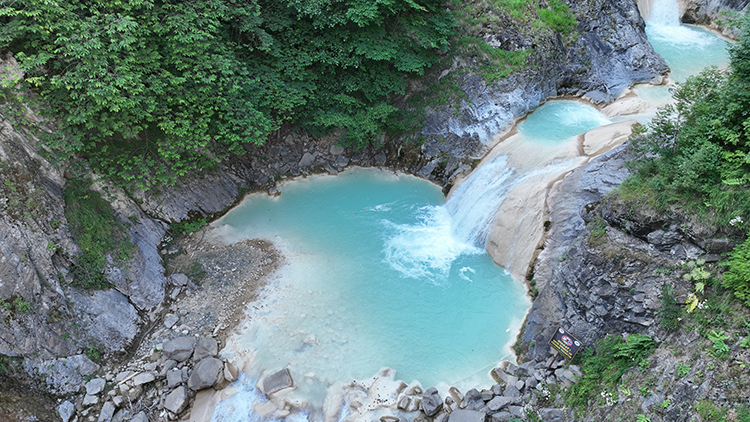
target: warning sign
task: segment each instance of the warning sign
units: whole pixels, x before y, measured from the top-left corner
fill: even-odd
[[[573,336],[563,328],[561,327],[555,331],[555,333],[548,343],[564,357],[571,361],[582,346],[582,344]]]

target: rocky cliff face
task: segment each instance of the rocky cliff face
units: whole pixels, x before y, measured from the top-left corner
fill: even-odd
[[[72,287],[66,278],[72,257],[80,252],[67,226],[62,195],[65,180],[61,169],[51,165],[39,152],[35,134],[27,128],[32,124],[43,125],[43,121],[30,108],[20,115],[8,106],[0,114],[0,172],[2,179],[0,208],[0,289],[0,355],[27,358],[27,370],[46,373],[51,391],[67,394],[66,379],[78,381],[97,365],[81,354],[98,355],[123,353],[133,344],[145,323],[159,311],[164,299],[164,277],[157,246],[164,234],[162,225],[149,219],[132,200],[122,194],[113,204],[120,220],[129,227],[130,236],[137,249],[132,259],[119,267],[111,262],[107,269],[107,279],[114,285],[112,290],[89,292]],[[0,62],[3,77],[13,80],[20,76],[14,60],[6,55]],[[78,357],[58,362],[57,357]]]
[[[716,29],[726,36],[735,39],[739,36],[739,31],[734,27],[725,23],[725,20],[735,14],[748,11],[750,5],[750,1],[746,0],[678,0],[681,14],[681,21],[685,23],[703,25]]]
[[[637,82],[659,81],[667,71],[665,63],[652,49],[644,33],[645,24],[634,1],[614,2],[603,0],[581,2],[568,2],[571,11],[577,20],[580,33],[574,40],[564,40],[559,36],[552,36],[540,41],[528,38],[517,40],[518,34],[511,31],[485,34],[486,41],[490,45],[516,49],[529,48],[534,51],[534,66],[490,85],[470,72],[458,77],[458,83],[467,97],[458,107],[448,107],[432,110],[422,133],[431,138],[474,138],[484,144],[490,143],[493,135],[510,127],[517,118],[525,115],[549,98],[560,95],[583,96],[598,104],[608,103],[614,100],[628,87]]]

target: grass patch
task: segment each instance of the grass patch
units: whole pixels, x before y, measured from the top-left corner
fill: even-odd
[[[71,272],[73,276],[72,285],[83,288],[105,288],[109,287],[103,272],[105,268],[107,256],[111,256],[114,260],[121,262],[130,259],[135,250],[135,246],[131,242],[125,226],[117,220],[109,203],[103,199],[99,193],[90,189],[91,182],[86,179],[74,179],[67,182],[63,194],[65,201],[65,215],[74,239],[82,251],[76,258]]]

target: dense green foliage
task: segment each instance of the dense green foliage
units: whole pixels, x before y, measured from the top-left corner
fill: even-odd
[[[645,133],[633,139],[632,145],[639,159],[631,163],[637,175],[626,183],[626,189],[640,190],[655,198],[653,205],[664,210],[677,203],[720,226],[729,226],[750,220],[750,117],[750,37],[745,23],[743,34],[738,43],[730,48],[731,65],[729,71],[710,69],[690,79],[674,91],[675,104],[660,111]]]
[[[724,287],[731,289],[736,297],[743,301],[746,305],[750,306],[750,240],[746,240],[743,244],[737,247],[732,251],[722,283]]]
[[[665,282],[662,287],[661,292],[660,307],[657,311],[657,315],[659,318],[660,325],[668,330],[673,330],[677,328],[679,324],[679,320],[681,313],[681,307],[677,302],[674,296],[672,286],[668,283]]]
[[[662,212],[672,208],[681,208],[698,216],[704,224],[746,233],[750,219],[750,22],[746,17],[742,24],[743,31],[738,43],[730,47],[730,68],[726,71],[711,69],[691,78],[674,91],[675,104],[660,111],[647,129],[632,139],[631,146],[637,159],[629,163],[636,174],[623,184],[620,192],[625,196],[632,196]],[[723,284],[734,291],[736,296],[750,306],[750,247],[747,242],[733,251]]]
[[[74,285],[85,288],[103,288],[109,286],[103,273],[108,255],[117,260],[125,260],[129,259],[135,248],[131,242],[123,224],[117,221],[109,203],[101,198],[100,194],[89,189],[90,182],[85,180],[77,179],[68,181],[63,193],[65,201],[65,215],[74,239],[81,249],[81,253],[76,258],[71,271]]]
[[[595,346],[587,348],[580,358],[580,367],[584,373],[582,378],[566,391],[564,398],[567,404],[578,411],[585,409],[592,398],[605,401],[611,397],[624,373],[633,366],[647,364],[646,358],[657,345],[651,337],[639,334],[630,334],[625,341],[621,336],[610,335],[598,341]]]
[[[421,75],[447,46],[455,22],[439,0],[380,0],[366,3],[358,0],[294,0],[289,2],[220,0],[178,1],[171,0],[63,1],[4,2],[0,10],[0,48],[9,47],[27,73],[25,82],[40,94],[56,117],[61,118],[61,135],[49,144],[66,154],[78,154],[88,159],[95,169],[116,180],[148,184],[150,180],[168,180],[195,169],[210,167],[225,152],[240,151],[245,144],[260,144],[285,121],[292,120],[316,135],[340,128],[350,144],[365,145],[378,135],[396,110],[388,97],[404,92],[408,75]]]

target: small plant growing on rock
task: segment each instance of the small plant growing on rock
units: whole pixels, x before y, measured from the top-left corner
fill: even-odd
[[[650,418],[647,417],[643,414],[638,414],[636,417],[636,422],[651,422]]]
[[[677,367],[677,374],[678,378],[682,378],[686,376],[690,370],[690,366],[685,364],[678,364]]]
[[[713,343],[712,348],[713,349],[711,353],[715,358],[728,359],[729,346],[723,341],[730,338],[730,336],[725,334],[723,330],[718,332],[712,329],[708,335],[708,339]]]

